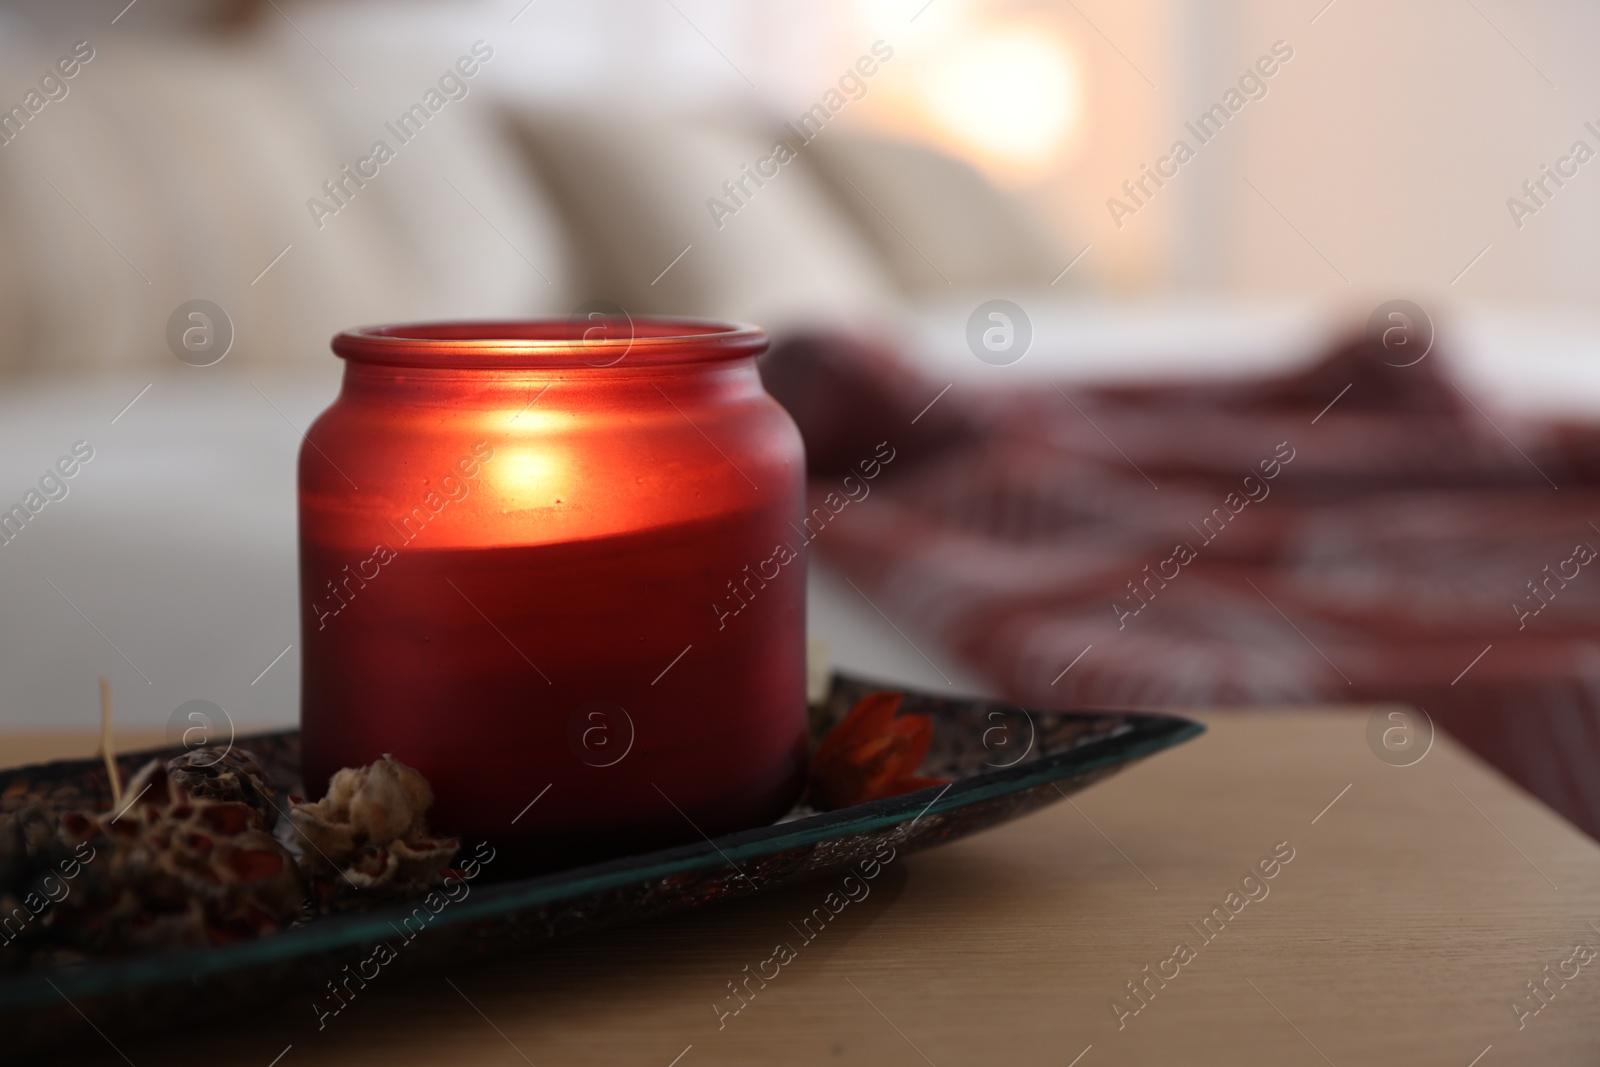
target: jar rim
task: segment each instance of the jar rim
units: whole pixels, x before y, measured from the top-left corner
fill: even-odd
[[[630,366],[661,366],[725,361],[756,356],[770,346],[766,332],[751,324],[678,316],[631,316],[620,310],[577,316],[498,320],[450,320],[362,327],[342,331],[331,340],[332,352],[348,361],[367,364],[462,369],[624,368]]]

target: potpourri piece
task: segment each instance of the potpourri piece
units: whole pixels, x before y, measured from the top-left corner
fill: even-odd
[[[122,810],[102,813],[69,812],[61,817],[60,836],[67,844],[92,848],[81,880],[45,919],[65,934],[69,943],[89,951],[231,943],[281,929],[299,919],[303,914],[301,878],[294,857],[273,835],[261,811],[241,800],[194,795],[166,763],[152,759],[133,776],[123,793],[131,798]]]
[[[0,970],[129,952],[229,944],[274,933],[322,912],[352,909],[424,893],[444,879],[459,842],[430,834],[424,817],[434,795],[422,774],[388,757],[368,767],[342,769],[333,776],[327,798],[313,803],[290,796],[288,818],[283,820],[278,790],[250,751],[230,746],[195,748],[169,760],[151,760],[112,792],[123,800],[111,810],[85,810],[81,796],[64,808],[33,801],[0,816]]]
[[[305,859],[320,904],[337,908],[353,895],[388,898],[418,895],[440,882],[459,848],[458,839],[434,836],[428,829],[425,815],[435,796],[423,774],[385,754],[383,759],[363,768],[344,768],[332,775],[326,797],[313,803],[291,796],[289,817],[307,845]]]
[[[825,736],[813,758],[808,800],[818,810],[829,811],[946,783],[946,779],[922,776],[917,773],[926,756],[932,737],[932,721],[926,714],[896,715],[904,694],[897,692],[881,692],[867,696],[855,704],[846,716]]]

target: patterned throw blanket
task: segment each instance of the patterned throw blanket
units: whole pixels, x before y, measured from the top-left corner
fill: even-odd
[[[1408,367],[1391,366],[1360,339],[1341,346],[1298,374],[1238,381],[1082,388],[1040,383],[994,391],[959,383],[924,411],[944,383],[921,378],[892,352],[838,336],[790,340],[769,355],[762,375],[805,434],[819,534],[813,544],[882,610],[975,667],[1013,700],[1047,706],[1186,707],[1401,701],[1424,709],[1433,721],[1592,835],[1600,835],[1600,426],[1518,421],[1453,384],[1439,355]],[[853,462],[883,442],[895,453],[867,499],[842,507]]]

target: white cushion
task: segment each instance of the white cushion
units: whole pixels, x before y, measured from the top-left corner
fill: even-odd
[[[538,167],[575,231],[585,235],[581,255],[592,295],[616,301],[632,313],[700,314],[753,322],[775,332],[804,325],[876,321],[899,308],[893,284],[853,223],[799,161],[766,164],[775,173],[760,185],[746,178],[747,195],[735,202],[722,187],[772,158],[776,137],[736,122],[690,121],[643,117],[596,105],[591,112],[527,114],[522,124]],[[736,209],[730,216],[707,205],[713,200]]]
[[[938,293],[947,289],[986,288],[994,292],[1048,285],[1070,260],[1012,197],[991,185],[977,170],[964,162],[926,147],[825,129],[804,151],[803,159],[831,189],[838,203],[854,220],[900,288],[909,293]]]
[[[70,81],[66,98],[47,104],[0,153],[0,368],[51,370],[175,362],[165,342],[166,319],[180,303],[202,297],[223,306],[237,327],[234,362],[331,359],[326,343],[334,332],[349,325],[394,320],[565,311],[570,305],[560,224],[504,135],[482,71],[465,99],[448,103],[409,145],[402,146],[383,128],[434,84],[408,64],[390,85],[369,81],[360,91],[307,84],[281,52],[289,43],[271,34],[235,43],[130,35],[96,42],[94,56]],[[306,204],[346,164],[354,164],[382,137],[397,156],[319,228]],[[23,76],[41,75],[71,44],[45,47],[7,38],[4,68]]]

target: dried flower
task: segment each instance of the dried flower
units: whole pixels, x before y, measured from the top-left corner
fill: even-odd
[[[325,904],[350,889],[383,891],[385,897],[417,894],[438,883],[459,848],[458,840],[433,836],[428,829],[425,815],[433,800],[432,789],[421,773],[386,754],[383,759],[363,768],[344,768],[332,775],[326,797],[313,803],[291,796],[290,818],[308,845],[306,859]]]
[[[125,789],[131,799],[123,811],[97,814],[70,812],[61,818],[61,837],[69,843],[91,846],[93,859],[85,863],[86,879],[52,914],[52,925],[70,931],[70,944],[91,950],[230,943],[278,930],[300,918],[304,897],[293,856],[267,831],[262,813],[245,802],[193,796],[161,760],[152,760],[139,770]]]
[[[945,783],[944,779],[920,776],[916,773],[926,755],[932,738],[932,721],[927,715],[913,714],[895,716],[904,694],[897,692],[882,692],[863,697],[825,737],[813,758],[809,790],[809,802],[820,810],[833,810]]]
[[[318,903],[343,907],[424,892],[441,881],[459,842],[430,835],[424,817],[434,798],[424,776],[387,756],[372,766],[336,772],[327,797],[313,805],[293,796],[291,820],[309,849],[297,860],[288,826],[280,826],[279,792],[255,756],[244,749],[204,747],[165,761],[151,760],[124,786],[112,751],[109,685],[102,679],[101,753],[113,802],[112,811],[85,810],[104,801],[95,783],[57,782],[41,793],[22,775],[10,783],[0,801],[9,811],[0,815],[0,946],[20,950],[0,954],[0,971],[44,958],[59,962],[112,951],[223,944],[270,934],[307,916],[307,881]]]

